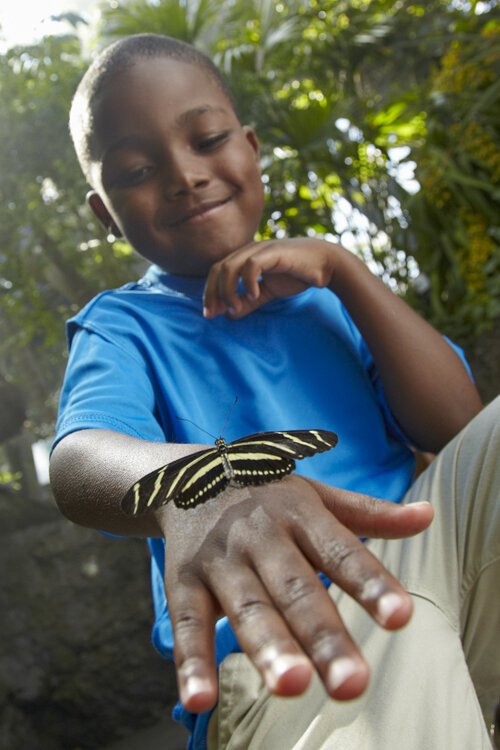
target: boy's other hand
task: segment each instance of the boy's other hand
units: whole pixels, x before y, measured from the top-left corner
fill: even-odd
[[[204,297],[204,317],[212,318],[225,313],[234,318],[242,317],[274,299],[297,294],[311,286],[325,287],[330,284],[338,260],[346,250],[340,246],[323,240],[306,238],[289,239],[255,242],[240,248],[212,266],[206,281]]]
[[[369,681],[369,669],[342,622],[333,601],[316,574],[321,571],[362,605],[378,624],[387,629],[398,629],[408,622],[412,609],[410,596],[355,535],[397,538],[416,534],[429,526],[434,512],[428,503],[398,506],[293,475],[278,483],[256,488],[229,488],[216,498],[187,512],[170,504],[155,514],[166,538],[166,568],[165,585],[174,632],[175,654],[180,697],[187,710],[198,712],[209,710],[217,701],[217,677],[214,652],[214,629],[217,618],[227,614],[240,644],[260,672],[270,692],[287,697],[304,693],[315,668],[329,694],[337,700],[351,699],[363,693]]]

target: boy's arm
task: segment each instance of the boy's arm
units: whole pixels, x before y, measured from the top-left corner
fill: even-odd
[[[429,451],[438,452],[482,409],[480,397],[460,357],[439,333],[399,297],[388,289],[383,282],[372,274],[360,260],[350,253],[344,252],[328,286],[341,299],[370,349],[383,385],[387,400],[394,414],[405,431],[417,446]]]
[[[230,489],[197,508],[182,511],[172,503],[139,519],[126,518],[120,511],[121,500],[130,485],[159,465],[199,448],[191,445],[165,445],[143,441],[114,432],[91,429],[73,433],[60,440],[51,458],[51,481],[60,510],[73,522],[121,535],[164,536],[166,541],[165,584],[174,631],[176,665],[181,699],[189,711],[208,711],[218,698],[214,651],[214,621],[226,613],[244,651],[251,657],[271,691],[279,695],[297,695],[304,691],[315,667],[332,698],[349,699],[363,693],[368,681],[368,668],[341,621],[334,604],[316,574],[319,569],[357,600],[384,628],[395,629],[405,624],[411,615],[411,598],[358,539],[356,535],[394,537],[413,535],[427,527],[432,518],[432,508],[426,503],[402,507],[332,488],[294,475],[274,484],[250,489]]]
[[[152,442],[138,439],[110,430],[86,429],[70,433],[56,445],[50,460],[50,481],[58,507],[65,516],[74,523],[116,535],[146,537],[159,537],[163,534],[154,514],[148,514],[132,519],[121,511],[120,503],[127,491],[137,479],[163,465],[208,446],[191,444],[179,444]]]
[[[423,450],[438,452],[481,408],[481,402],[476,389],[458,355],[439,333],[369,271],[359,259],[339,245],[316,239],[291,239],[256,243],[242,248],[213,266],[207,280],[205,297],[206,317],[227,313],[233,317],[242,317],[275,298],[297,293],[310,286],[328,287],[341,299],[371,351],[380,376],[388,403],[401,426],[412,441]],[[247,295],[242,297],[237,294],[239,277],[243,280]]]

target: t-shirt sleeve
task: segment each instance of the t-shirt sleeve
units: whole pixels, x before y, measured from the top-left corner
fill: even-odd
[[[54,446],[64,437],[74,431],[93,428],[114,430],[140,439],[158,442],[166,440],[165,433],[156,416],[154,385],[147,369],[147,364],[132,350],[128,350],[121,343],[89,326],[75,326],[72,333],[68,363],[61,393]]]

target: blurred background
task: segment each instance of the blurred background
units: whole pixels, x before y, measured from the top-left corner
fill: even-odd
[[[255,126],[262,142],[262,166],[268,206],[260,231],[262,239],[297,235],[320,236],[344,244],[425,317],[464,348],[485,402],[500,392],[500,11],[497,2],[382,0],[277,1],[262,0],[16,0],[0,9],[0,566],[0,750],[131,750],[144,747],[177,750],[184,746],[184,733],[175,731],[168,712],[177,698],[173,670],[151,649],[149,632],[152,621],[146,544],[138,540],[108,539],[65,522],[55,509],[48,484],[48,456],[66,358],[64,321],[99,291],[139,277],[145,265],[124,241],[105,236],[85,205],[86,186],[72,151],[67,125],[68,108],[77,83],[96,51],[119,37],[138,32],[166,33],[195,44],[215,60],[233,87],[242,120]]]

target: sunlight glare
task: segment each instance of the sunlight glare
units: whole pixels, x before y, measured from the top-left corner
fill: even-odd
[[[96,4],[94,0],[19,0],[15,2],[3,3],[0,12],[0,43],[2,50],[8,49],[16,45],[27,45],[35,42],[45,35],[61,33],[61,24],[51,20],[52,15],[57,15],[67,12],[74,12],[84,15]]]

